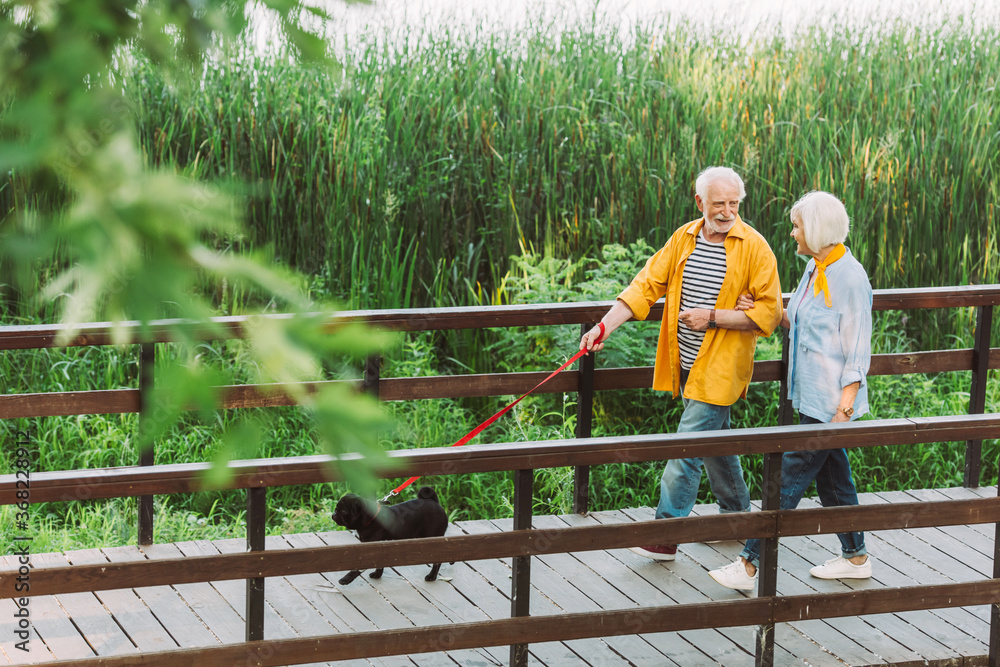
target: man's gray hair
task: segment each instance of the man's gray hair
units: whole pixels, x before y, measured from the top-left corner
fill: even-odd
[[[803,229],[805,243],[811,251],[817,252],[829,246],[844,242],[849,232],[850,222],[846,207],[836,196],[824,191],[811,191],[799,199],[791,208],[790,217],[793,221],[798,218]]]
[[[739,202],[745,198],[746,194],[744,183],[741,177],[733,169],[726,167],[713,166],[705,169],[699,174],[696,180],[695,185],[696,194],[704,201],[707,196],[707,191],[710,185],[718,180],[726,180],[733,184],[738,185],[739,191]]]

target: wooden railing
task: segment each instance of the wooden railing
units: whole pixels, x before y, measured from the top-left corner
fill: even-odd
[[[768,511],[550,530],[530,530],[530,489],[534,469],[660,460],[692,455],[763,454],[813,447],[828,448],[893,445],[989,438],[1000,432],[1000,415],[987,415],[857,422],[835,427],[826,425],[734,430],[723,433],[678,434],[477,445],[389,453],[396,464],[410,473],[430,475],[516,470],[515,512],[528,507],[528,517],[513,532],[413,540],[405,551],[380,543],[185,558],[183,568],[171,559],[32,569],[28,596],[238,579],[253,581],[266,577],[441,561],[512,557],[516,560],[544,554],[605,549],[670,540],[685,543],[718,539],[775,538],[802,535],[1000,522],[1000,498],[802,510]],[[527,643],[729,626],[738,617],[741,624],[765,626],[783,622],[856,615],[1000,603],[1000,561],[994,553],[994,578],[955,584],[780,597],[764,588],[763,573],[778,562],[762,563],[759,596],[754,600],[632,609],[528,618],[525,592],[530,585],[530,565],[514,569],[511,619],[294,640],[253,639],[250,624],[263,617],[248,594],[248,642],[234,645],[143,654],[143,665],[205,664],[258,657],[262,665],[278,665],[512,644],[512,664],[517,664]],[[34,474],[31,485],[32,501],[48,502],[80,497],[106,498],[196,491],[207,464],[180,465]],[[233,487],[260,490],[280,485],[316,483],[330,479],[326,457],[233,462]],[[14,485],[0,481],[0,503],[16,503]],[[772,649],[774,632],[761,632],[761,664]],[[0,572],[0,591],[12,591],[18,572]],[[104,665],[133,664],[134,656],[101,658]],[[998,627],[995,615],[991,627],[991,652],[997,641]]]
[[[1000,350],[989,348],[993,306],[1000,302],[1000,286],[875,292],[876,310],[969,307],[977,308],[976,344],[972,349],[875,356],[870,375],[972,370],[970,415],[860,422],[837,426],[787,426],[698,434],[589,438],[591,391],[649,387],[652,368],[594,369],[592,362],[555,378],[543,391],[580,391],[577,439],[388,452],[392,467],[379,471],[386,476],[515,471],[514,532],[506,534],[427,539],[400,553],[381,543],[266,553],[263,549],[265,489],[328,481],[337,475],[323,456],[233,462],[232,488],[248,489],[248,553],[187,559],[182,569],[173,560],[33,569],[30,595],[36,595],[246,578],[248,583],[246,644],[144,655],[144,664],[182,664],[258,656],[263,664],[285,664],[441,650],[442,632],[449,637],[448,649],[511,644],[511,664],[525,664],[527,643],[731,625],[736,616],[746,625],[759,625],[758,664],[773,663],[774,622],[991,603],[990,665],[996,667],[1000,645],[1000,554],[994,553],[994,579],[962,584],[789,597],[776,595],[777,536],[980,523],[1000,523],[1000,499],[787,511],[777,511],[781,452],[805,448],[848,448],[966,440],[966,485],[979,485],[982,441],[1000,435],[1000,415],[984,415],[987,370],[1000,368]],[[424,563],[446,554],[449,560],[513,557],[512,618],[505,620],[304,640],[268,641],[263,638],[263,577],[329,571],[331,561],[343,569]],[[659,543],[668,529],[673,543],[728,538],[764,537],[758,599],[732,602],[527,618],[531,555]],[[531,482],[534,469],[572,465],[577,469],[576,509],[586,509],[587,470],[593,465],[727,454],[764,454],[764,510],[756,513],[541,531],[531,530]],[[155,466],[149,454],[142,466],[95,470],[35,472],[31,478],[31,503],[69,500],[141,496],[139,543],[152,541],[152,495],[197,491],[208,464]],[[608,303],[491,308],[339,313],[332,322],[359,321],[405,331],[566,324],[589,326],[608,310]],[[170,342],[168,322],[150,329],[142,345],[139,389],[0,396],[0,418],[140,412],[149,389],[156,342]],[[380,378],[378,363],[370,361],[363,385],[385,400],[515,394],[531,388],[544,374],[524,373],[416,378]],[[226,388],[221,408],[287,405],[291,401],[281,387],[246,385]],[[54,347],[60,326],[0,327],[0,350]],[[111,345],[108,324],[84,327],[68,345]],[[783,381],[782,361],[758,362],[754,381]],[[0,476],[0,504],[19,503],[17,478]],[[244,319],[220,318],[226,337],[240,337]],[[0,591],[12,592],[16,571],[0,573]],[[787,401],[783,401],[782,424],[791,423]]]

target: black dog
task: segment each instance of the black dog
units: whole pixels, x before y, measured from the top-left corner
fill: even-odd
[[[438,499],[436,492],[430,487],[424,486],[417,492],[417,499],[404,502],[397,505],[383,505],[351,493],[347,494],[340,499],[332,516],[334,522],[348,529],[355,530],[361,542],[384,541],[443,536],[448,526],[447,516]],[[342,585],[349,584],[362,573],[358,570],[352,570],[338,581]],[[432,565],[431,572],[425,577],[425,581],[434,581],[437,577],[441,563]],[[384,568],[378,567],[369,576],[376,579],[382,576]]]

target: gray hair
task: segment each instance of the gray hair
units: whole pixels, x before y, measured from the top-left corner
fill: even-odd
[[[791,208],[790,217],[793,221],[798,218],[803,229],[805,243],[811,251],[818,252],[828,246],[843,243],[846,239],[851,225],[845,205],[835,196],[825,191],[811,191],[799,199]]]
[[[707,196],[707,191],[710,185],[718,180],[727,180],[731,183],[737,185],[739,189],[739,200],[742,202],[746,195],[744,183],[742,179],[737,172],[730,168],[714,166],[705,169],[698,175],[695,184],[695,190],[697,195],[704,201]]]

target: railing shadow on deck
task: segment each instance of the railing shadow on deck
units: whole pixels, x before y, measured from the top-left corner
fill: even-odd
[[[592,361],[553,380],[544,390],[580,392],[577,439],[388,452],[392,467],[379,472],[385,477],[515,470],[514,531],[504,534],[437,538],[415,541],[404,552],[380,543],[271,552],[263,551],[265,489],[278,486],[317,483],[336,479],[335,468],[322,456],[232,462],[232,488],[248,489],[248,553],[187,558],[182,569],[172,560],[32,569],[29,596],[234,579],[247,579],[246,644],[144,654],[143,664],[189,664],[261,656],[261,664],[285,664],[439,651],[446,636],[448,649],[511,645],[511,664],[525,664],[528,643],[728,626],[738,617],[741,625],[758,625],[757,663],[773,664],[773,624],[800,620],[984,604],[991,604],[990,666],[997,666],[1000,655],[1000,553],[994,552],[994,578],[967,583],[796,596],[776,596],[777,537],[979,523],[1000,523],[1000,500],[994,498],[899,505],[777,511],[781,452],[808,448],[831,449],[966,440],[966,486],[977,486],[981,473],[981,441],[1000,435],[1000,415],[984,413],[987,372],[1000,367],[1000,350],[990,348],[993,306],[1000,302],[1000,285],[875,292],[875,309],[977,308],[975,348],[874,357],[870,375],[972,370],[969,415],[856,422],[848,425],[784,426],[711,433],[591,438],[589,428],[593,390],[649,387],[652,368],[594,369]],[[340,569],[501,557],[514,559],[511,618],[485,622],[276,641],[264,638],[264,577],[328,571],[334,561]],[[668,530],[671,542],[764,537],[758,598],[744,600],[529,618],[530,556],[663,542]],[[538,531],[531,529],[531,484],[534,469],[575,466],[576,511],[586,511],[588,466],[725,454],[765,455],[762,512]],[[154,465],[150,454],[140,466],[93,470],[35,472],[30,479],[30,502],[140,496],[139,544],[152,542],[152,495],[196,492],[208,464]],[[592,325],[607,311],[608,303],[339,313],[331,321],[359,321],[406,331],[565,324]],[[156,343],[169,342],[169,324],[154,327],[140,346],[142,372],[139,389],[0,396],[0,418],[138,412],[149,389]],[[525,373],[428,378],[380,378],[378,364],[371,360],[362,385],[385,400],[510,394],[526,391],[545,374]],[[0,350],[54,347],[61,326],[0,327]],[[290,400],[280,387],[246,385],[227,388],[222,408],[288,405]],[[111,344],[109,324],[85,325],[69,346]],[[0,505],[24,502],[26,485],[14,475],[0,476]],[[783,362],[771,361],[756,364],[754,381],[783,381]],[[18,570],[0,571],[0,591],[13,598]],[[240,337],[243,318],[218,318],[228,337]],[[787,401],[782,402],[782,424],[791,423]]]

